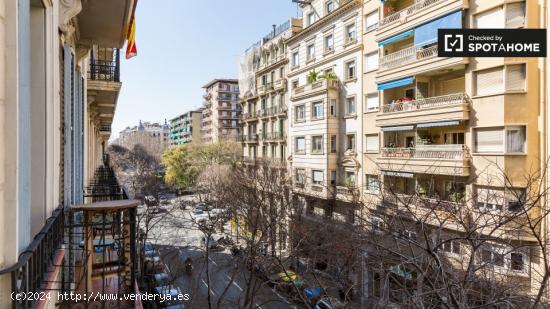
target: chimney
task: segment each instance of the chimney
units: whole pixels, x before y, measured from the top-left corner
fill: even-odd
[[[273,31],[273,37],[275,37],[276,33],[276,25],[274,25],[276,24],[272,25]]]

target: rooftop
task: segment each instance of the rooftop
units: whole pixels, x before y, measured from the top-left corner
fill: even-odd
[[[219,79],[214,79],[202,87],[203,88],[208,88],[213,85],[220,82],[233,83],[237,84],[238,82],[238,80],[236,79],[227,79],[221,78]]]

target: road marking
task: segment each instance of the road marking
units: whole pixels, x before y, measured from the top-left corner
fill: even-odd
[[[208,257],[209,261],[211,261],[214,265],[218,266],[218,264],[213,260],[209,257],[209,259]]]
[[[232,284],[236,286],[241,292],[244,291],[243,288],[242,288],[232,279],[231,278],[231,277],[226,274],[226,276],[231,283],[232,281]]]
[[[209,288],[208,284],[203,280],[205,279],[201,279],[202,283],[206,286],[209,292],[214,296],[216,296],[216,294],[213,289]]]

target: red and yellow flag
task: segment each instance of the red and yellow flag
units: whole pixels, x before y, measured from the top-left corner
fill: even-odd
[[[126,59],[129,59],[135,56],[137,56],[137,48],[135,42],[135,34],[136,30],[135,23],[135,15],[133,15],[131,19],[130,25],[128,31],[127,40],[126,55]]]

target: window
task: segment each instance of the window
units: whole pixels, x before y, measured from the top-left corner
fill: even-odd
[[[378,69],[379,57],[378,51],[377,51],[365,55],[365,71],[372,71]]]
[[[306,179],[306,173],[305,169],[300,168],[296,168],[298,169],[295,169],[295,181],[300,184],[304,184]]]
[[[323,152],[323,136],[312,136],[312,148],[311,150],[312,154],[322,154]]]
[[[295,122],[300,122],[305,121],[305,105],[300,105],[295,107]]]
[[[385,225],[384,221],[380,218],[374,217],[372,217],[371,222],[373,231],[376,233],[382,233],[385,229]]]
[[[365,109],[367,112],[378,111],[379,107],[379,99],[378,92],[374,92],[376,93],[367,94],[365,99],[366,103],[366,105]]]
[[[347,98],[346,99],[346,115],[352,115],[356,114],[356,110],[355,97],[349,97]]]
[[[325,2],[325,8],[326,14],[329,14],[333,12],[334,10],[334,2],[332,0]]]
[[[526,200],[526,189],[509,189],[505,190],[502,188],[479,186],[475,186],[475,207],[481,211],[490,211],[499,212],[505,209],[513,212],[521,210]]]
[[[291,84],[292,88],[293,89],[297,88],[299,84],[299,81],[297,80],[293,80]]]
[[[336,107],[337,109],[336,103],[336,99],[331,99],[330,102],[329,112],[332,117],[336,116]]]
[[[350,186],[355,186],[356,184],[356,175],[354,171],[345,171],[345,185]]]
[[[312,25],[315,21],[315,14],[316,13],[312,12],[307,15],[307,26]]]
[[[355,61],[351,61],[347,63],[346,64],[346,78],[347,80],[351,80],[356,78],[356,65]]]
[[[366,136],[365,134],[366,140],[365,148],[366,146],[365,152],[376,153],[379,151],[379,138],[378,134],[367,134]]]
[[[517,127],[510,127],[506,128],[506,153],[525,153],[525,126],[519,126]]]
[[[300,52],[297,51],[293,52],[292,57],[292,66],[295,67],[296,67],[300,65],[299,60],[299,53]]]
[[[521,28],[525,26],[525,19],[526,11],[525,2],[519,2],[515,3],[512,3],[497,7],[493,9],[478,14],[474,16],[476,28]]]
[[[451,133],[446,133],[444,134],[444,138],[445,144],[463,145],[464,143],[464,132],[449,132]]]
[[[346,150],[349,151],[355,151],[356,147],[355,142],[355,134],[347,134],[346,137]]]
[[[331,135],[330,138],[330,152],[332,153],[336,153],[337,151],[337,136],[335,135]]]
[[[334,46],[333,35],[331,34],[324,38],[324,45],[325,53],[328,52],[330,52],[334,50]]]
[[[312,173],[312,183],[315,185],[323,185],[324,183],[324,172],[321,170],[313,170]]]
[[[526,68],[525,64],[516,64],[512,65],[509,65],[502,67],[493,68],[474,72],[475,80],[476,95],[486,95],[500,93],[507,91],[525,91],[526,79]]]
[[[377,175],[373,175],[367,174],[366,177],[366,190],[372,192],[378,192],[379,190],[379,180]]]
[[[295,153],[304,154],[305,154],[305,137],[296,137],[295,140]]]
[[[495,128],[483,128],[475,129],[475,152],[480,153],[525,153],[526,131],[525,126],[515,126],[503,128],[501,127]]]
[[[506,65],[506,78],[505,85],[506,91],[525,91],[526,73],[526,68],[525,64],[517,64],[513,65]]]
[[[313,60],[315,57],[315,46],[314,44],[310,44],[309,46],[308,44],[306,51],[307,51],[306,56],[308,61],[311,60]]]
[[[461,251],[460,244],[461,243],[457,240],[446,240],[442,243],[441,247],[444,252],[455,254],[459,255]]]
[[[525,261],[526,259],[524,254],[522,253],[516,252],[512,252],[510,255],[510,269],[514,271],[524,271],[525,269]]]
[[[336,171],[332,170],[334,171],[330,171],[331,178],[330,179],[330,183],[332,186],[336,186],[336,180],[337,176]]]
[[[481,251],[480,256],[481,262],[486,264],[490,264],[499,267],[504,267],[505,263],[503,254],[499,253],[496,248],[483,248]]]
[[[320,102],[316,102],[312,103],[312,119],[322,119],[324,115],[323,112],[324,107],[322,101]]]
[[[378,27],[379,19],[379,14],[378,10],[375,11],[367,15],[366,18],[365,25],[366,23],[366,32],[369,32],[377,28]]]
[[[357,37],[356,32],[356,28],[355,24],[351,24],[347,26],[346,27],[346,42],[352,42],[356,41]]]

